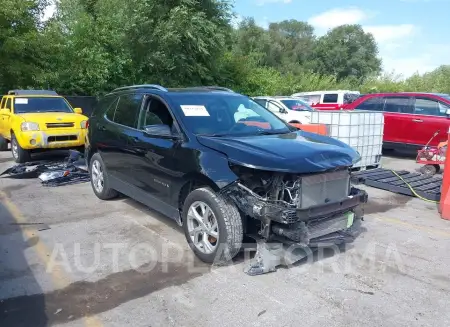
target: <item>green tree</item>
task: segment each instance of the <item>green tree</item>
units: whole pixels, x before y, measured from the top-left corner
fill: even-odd
[[[36,76],[42,68],[42,64],[45,60],[44,49],[39,31],[41,27],[40,17],[46,5],[46,1],[32,0],[3,0],[0,7],[0,60],[2,67],[0,70],[0,89],[4,92],[11,88],[34,86]]]
[[[339,80],[350,77],[353,77],[360,80],[372,75],[378,75],[381,71],[381,61],[378,57],[378,48],[373,36],[369,33],[365,33],[360,25],[343,25],[330,30],[327,34],[319,38],[316,45],[314,53],[314,61],[315,71],[321,74],[328,75],[335,75]]]
[[[278,23],[272,23],[269,25],[270,47],[270,52],[268,55],[268,61],[270,65],[286,72],[292,72],[298,70],[298,67],[309,68],[309,62],[312,58],[315,41],[314,28],[307,23],[295,20],[286,20]]]

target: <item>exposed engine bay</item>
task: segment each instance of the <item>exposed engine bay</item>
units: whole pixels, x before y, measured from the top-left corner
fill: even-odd
[[[363,211],[361,205],[367,201],[367,194],[363,191],[350,186],[350,173],[347,167],[331,171],[309,174],[298,174],[263,171],[240,166],[232,166],[233,171],[240,179],[223,189],[222,193],[228,196],[249,219],[246,220],[246,233],[258,240],[258,251],[260,251],[260,245],[265,247],[267,252],[267,242],[278,242],[289,245],[296,245],[302,247],[314,247],[326,244],[337,244],[351,241],[359,234]],[[261,262],[250,270],[249,274],[258,274],[263,269],[272,271],[276,267],[263,268]],[[259,243],[264,242],[264,246]]]

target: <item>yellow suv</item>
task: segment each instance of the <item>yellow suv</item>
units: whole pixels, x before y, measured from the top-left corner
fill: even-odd
[[[37,90],[13,90],[3,97],[0,103],[0,151],[8,150],[8,143],[11,142],[11,149],[14,160],[18,163],[30,161],[31,157],[31,152],[53,149],[83,147],[85,142],[86,130],[88,126],[88,118],[82,114],[81,108],[72,108],[65,98],[53,91]]]

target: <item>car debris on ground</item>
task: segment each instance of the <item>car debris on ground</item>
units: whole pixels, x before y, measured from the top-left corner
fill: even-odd
[[[69,150],[69,156],[62,160],[44,160],[19,164],[16,165],[5,170],[0,176],[17,179],[27,179],[38,178],[41,182],[43,186],[59,186],[78,183],[89,182],[90,179],[84,156],[81,152],[73,150]]]

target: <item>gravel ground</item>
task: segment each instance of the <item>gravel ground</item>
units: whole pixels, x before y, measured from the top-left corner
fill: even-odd
[[[170,220],[128,198],[104,202],[94,196],[89,183],[55,188],[43,188],[37,180],[0,179],[0,326],[47,326],[54,325],[77,326],[265,326],[269,325],[292,326],[450,326],[450,314],[447,306],[450,301],[450,222],[440,219],[435,204],[367,187],[370,199],[366,207],[365,232],[353,243],[343,248],[326,249],[291,267],[278,269],[275,273],[254,277],[247,276],[242,271],[247,262],[245,255],[240,255],[230,266],[212,268],[197,261],[188,247],[182,230]],[[383,166],[391,168],[413,170],[419,168],[409,156],[383,157]],[[13,164],[9,151],[0,154],[0,172]]]

